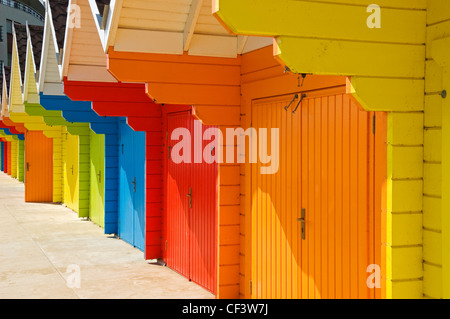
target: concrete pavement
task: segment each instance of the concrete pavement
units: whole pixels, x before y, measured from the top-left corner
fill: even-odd
[[[206,298],[215,298],[212,294],[166,267],[160,266],[143,259],[143,253],[119,239],[103,234],[103,230],[91,222],[80,220],[73,211],[60,205],[29,203],[24,203],[24,185],[0,172],[0,299],[45,298],[55,299],[68,298],[110,299],[115,298],[181,298],[185,299]]]

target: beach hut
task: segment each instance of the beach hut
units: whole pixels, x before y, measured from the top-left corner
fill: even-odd
[[[346,96],[346,77],[296,74],[273,59],[272,38],[261,34],[254,36],[230,34],[212,14],[211,1],[195,1],[168,5],[150,1],[144,6],[133,1],[111,2],[105,11],[103,2],[90,0],[91,9],[97,20],[97,30],[108,58],[108,70],[120,81],[146,83],[146,93],[157,103],[189,105],[195,118],[220,129],[223,136],[223,158],[229,159],[217,165],[217,200],[215,209],[207,208],[213,221],[207,227],[215,238],[212,253],[206,249],[202,253],[212,259],[212,280],[203,282],[207,268],[195,273],[195,266],[200,263],[193,249],[170,260],[170,253],[163,253],[168,265],[215,293],[218,298],[256,297],[276,298],[327,297],[334,289],[325,285],[343,287],[352,284],[357,293],[342,290],[342,297],[380,297],[382,288],[366,288],[367,270],[372,263],[382,263],[382,232],[380,227],[384,206],[384,180],[386,173],[385,115],[367,112]],[[265,148],[279,150],[279,166],[263,155],[253,163],[248,155],[253,148],[245,147],[241,136],[253,136],[249,129],[269,131],[266,139],[259,134],[259,142],[266,143]],[[331,199],[349,204],[351,198],[362,198],[342,208],[342,223],[335,224],[328,206],[323,203]],[[165,241],[179,225],[171,223],[171,216],[181,208],[166,205],[163,214]],[[339,189],[330,179],[340,172],[337,182],[346,184],[345,191],[327,199],[330,185]],[[326,264],[321,273],[322,262],[331,258],[327,255],[329,243],[333,244],[330,255],[342,253],[344,257]],[[364,161],[357,171],[330,165],[335,162],[348,164]],[[346,234],[337,244],[327,232],[331,228],[337,233]],[[342,277],[323,277],[334,271],[334,267],[342,267]],[[154,22],[152,17],[158,16],[164,10],[164,27]],[[168,173],[165,177],[165,192],[170,190],[168,181],[173,176]],[[214,174],[209,174],[201,179],[208,184]],[[173,199],[166,192],[164,200],[169,203]],[[168,110],[167,125],[174,119]],[[190,127],[182,121],[174,125]],[[378,180],[374,179],[374,171],[379,171]],[[196,220],[193,210],[186,210]],[[186,260],[179,267],[177,259]],[[272,138],[270,130],[279,134]],[[140,19],[130,19],[137,13]],[[332,139],[336,145],[326,144]],[[169,158],[167,168],[173,166]],[[197,238],[192,233],[187,239]],[[310,281],[310,287],[301,284]],[[328,130],[330,124],[336,131]],[[168,239],[167,248],[172,248]]]

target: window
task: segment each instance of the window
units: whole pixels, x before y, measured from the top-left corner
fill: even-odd
[[[0,42],[3,42],[3,26],[0,26]]]
[[[8,34],[12,34],[12,22],[14,21],[7,19],[6,22],[6,30]]]

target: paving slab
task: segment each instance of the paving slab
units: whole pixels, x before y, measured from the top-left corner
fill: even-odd
[[[158,265],[153,261],[145,261],[143,253],[120,239],[103,233],[103,229],[91,222],[78,218],[77,214],[64,206],[55,204],[24,203],[24,185],[0,171],[0,299],[118,299],[210,299],[214,297],[211,293],[165,266]]]

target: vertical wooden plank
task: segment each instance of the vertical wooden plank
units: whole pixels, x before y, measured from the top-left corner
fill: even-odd
[[[368,116],[369,120],[369,125],[370,129],[368,141],[368,253],[368,264],[375,264],[376,256],[375,258],[376,250],[375,246],[376,244],[376,240],[375,236],[376,232],[375,207],[375,195],[376,191],[375,178],[374,174],[375,172],[375,135],[373,134],[374,126],[373,128],[375,113],[371,111]],[[377,289],[369,289],[368,297],[372,299],[376,298]]]
[[[258,243],[257,214],[258,210],[257,209],[258,204],[257,197],[258,190],[257,189],[257,163],[255,164],[251,164],[251,177],[250,175],[251,183],[251,190],[250,194],[251,198],[251,202],[250,207],[251,211],[245,214],[251,213],[249,218],[246,214],[246,220],[250,220],[251,224],[251,233],[245,236],[251,236],[251,255],[249,259],[251,263],[251,268],[250,281],[253,288],[245,287],[244,289],[248,290],[251,298],[257,298],[257,292],[259,289],[259,283],[257,279],[257,263]],[[256,110],[252,104],[251,109],[251,120],[250,127],[257,129],[257,125]]]
[[[328,172],[328,195],[327,199],[328,209],[327,213],[328,217],[328,284],[328,296],[331,300],[336,298],[336,278],[335,273],[336,269],[335,260],[335,254],[336,244],[335,235],[336,219],[335,194],[335,176],[336,172],[335,149],[335,143],[336,133],[335,129],[336,125],[335,121],[336,107],[336,97],[333,95],[328,98],[328,118],[327,122],[328,124]]]
[[[286,298],[292,298],[292,289],[293,287],[292,282],[293,278],[292,273],[292,252],[293,254],[292,245],[292,223],[296,223],[293,215],[292,198],[292,178],[293,174],[292,169],[292,155],[293,151],[292,146],[293,140],[292,117],[292,113],[283,111],[286,115],[286,137],[282,139],[286,141],[286,147],[285,158],[283,161],[286,171],[286,191],[284,192],[286,195],[286,214],[284,223],[284,227],[286,231],[286,267],[285,269],[287,276]],[[281,104],[280,107],[282,109]]]
[[[368,195],[369,176],[368,163],[369,159],[368,154],[368,142],[369,136],[368,132],[369,128],[369,113],[361,109],[360,106],[353,102],[358,113],[358,181],[358,186],[357,190],[358,194],[357,219],[357,225],[358,237],[357,241],[358,245],[358,264],[358,298],[365,299],[369,297],[368,292],[368,287],[366,283],[366,270],[369,263],[369,246],[368,241],[369,231],[368,227],[369,221],[368,202],[369,204]]]
[[[321,293],[322,281],[321,275],[322,261],[322,248],[321,244],[322,240],[321,236],[322,230],[321,231],[322,223],[322,211],[321,194],[320,190],[321,186],[321,163],[322,159],[321,148],[321,117],[322,109],[321,98],[314,98],[314,120],[315,124],[314,153],[315,160],[314,175],[314,197],[315,207],[314,211],[315,217],[314,229],[315,233],[314,242],[314,251],[315,259],[314,257],[315,267],[314,275],[315,283],[315,294],[313,298],[320,299],[322,295]]]
[[[360,165],[358,161],[358,110],[356,109],[354,104],[349,101],[350,106],[350,275],[349,273],[350,281],[350,297],[354,299],[358,297],[358,251],[358,204],[360,200],[358,196],[358,189],[360,185],[358,185],[358,169]]]
[[[312,212],[309,205],[309,195],[308,191],[309,187],[309,158],[310,154],[308,149],[309,137],[309,101],[306,100],[301,110],[302,115],[301,120],[301,178],[301,206],[306,210],[305,227],[306,225],[305,240],[301,240],[301,260],[300,264],[301,270],[300,269],[301,281],[301,297],[304,299],[308,299],[309,295],[309,262],[308,258],[309,254],[309,243],[311,239],[309,228],[311,224],[311,217],[310,215]]]
[[[261,265],[258,269],[258,298],[263,298],[264,286],[264,280],[262,270],[264,260],[262,258],[262,250],[264,249],[263,244],[265,239],[262,235],[261,228],[262,230],[262,215],[264,212],[264,201],[263,203],[264,197],[263,192],[261,188],[262,182],[262,176],[260,173],[262,165],[260,161],[258,161],[257,171],[258,181],[258,208],[257,212],[258,218],[258,224],[257,224],[259,236],[258,239],[258,261]],[[263,118],[262,117],[262,112],[257,112],[258,122],[258,129],[264,125],[262,122]]]
[[[299,261],[301,240],[301,236],[298,231],[299,221],[298,223],[297,218],[301,217],[301,208],[299,204],[301,200],[301,194],[299,190],[299,185],[301,181],[299,173],[299,168],[301,164],[301,157],[299,153],[299,145],[301,137],[299,130],[299,124],[302,112],[298,112],[291,116],[292,128],[292,156],[288,159],[292,164],[291,175],[292,183],[291,190],[292,198],[291,196],[292,204],[292,214],[290,218],[291,229],[292,261],[292,299],[299,299],[299,289],[301,277],[299,274]]]
[[[263,202],[263,196],[261,188],[262,182],[262,177],[259,173],[261,164],[260,161],[257,161],[256,168],[256,182],[255,186],[256,192],[256,212],[255,217],[256,219],[255,228],[257,244],[257,249],[255,253],[256,257],[256,262],[259,265],[263,262],[262,257],[263,241],[262,230],[262,226]],[[264,282],[262,276],[262,267],[258,266],[254,284],[255,284],[254,290],[256,290],[256,298],[263,298],[263,294],[264,290],[263,288]],[[255,124],[258,130],[262,124],[260,123],[261,119],[261,112],[257,106],[255,109]]]
[[[343,255],[342,256],[342,270],[343,268],[342,278],[343,298],[351,298],[350,291],[350,257],[350,213],[350,168],[351,170],[350,161],[350,116],[349,101],[347,98],[343,98],[343,117],[342,124],[343,128],[342,141],[342,160],[343,164],[342,177],[343,184],[342,203],[342,233],[343,237],[342,244]]]
[[[287,293],[285,285],[282,283],[286,283],[287,277],[287,245],[286,241],[287,235],[286,228],[287,208],[288,210],[287,199],[287,192],[282,190],[280,217],[280,230],[281,252],[281,260],[280,258],[281,266],[280,270],[281,274],[281,291],[280,298],[286,298],[286,293]],[[287,189],[287,177],[286,160],[287,148],[288,148],[286,139],[281,139],[281,154],[283,154],[282,158],[284,158],[280,161],[281,177],[281,185],[280,189],[285,190]],[[281,112],[281,122],[280,126],[282,133],[280,134],[287,137],[287,112]]]
[[[280,200],[280,189],[277,188],[277,178],[280,173],[279,171],[274,175],[272,175],[272,192],[274,204],[272,207],[271,218],[270,234],[271,244],[270,242],[271,258],[274,259],[270,261],[271,267],[271,275],[268,279],[270,282],[270,291],[269,295],[273,298],[276,294],[276,275],[278,267],[277,254],[277,248],[275,243],[273,240],[276,236],[276,224],[278,219],[276,215],[280,212],[277,209],[278,203]],[[270,114],[271,118],[271,127],[279,128],[278,121],[278,115],[280,111],[276,107],[269,110],[271,111],[266,114]],[[280,141],[278,141],[278,147],[280,147]]]
[[[329,232],[328,225],[329,227],[328,212],[328,161],[329,163],[328,144],[329,137],[328,130],[329,126],[328,119],[328,97],[325,96],[321,98],[321,143],[321,193],[321,258],[321,264],[322,268],[321,272],[322,288],[322,298],[328,299],[329,297],[328,289],[329,291],[328,264],[328,236]]]
[[[336,298],[340,299],[344,297],[343,266],[343,186],[344,188],[343,179],[343,164],[344,166],[343,157],[343,116],[344,112],[343,107],[343,100],[342,95],[336,95],[336,134],[335,138],[336,146],[335,160],[336,164],[336,180],[335,184],[336,200],[336,216],[335,218],[336,224],[335,228],[336,232],[335,236],[336,248],[336,269],[335,273],[336,279]]]
[[[375,199],[375,211],[374,215],[375,221],[375,264],[380,265],[382,277],[381,280],[381,292],[375,296],[382,299],[386,298],[386,247],[385,243],[387,242],[386,233],[387,203],[387,119],[387,113],[381,112],[376,112],[375,155]]]
[[[268,235],[268,222],[270,217],[271,207],[270,198],[270,194],[268,194],[269,184],[269,179],[268,175],[262,175],[262,193],[263,197],[262,220],[262,231],[263,249],[261,250],[262,258],[262,265],[261,265],[263,269],[262,273],[263,293],[262,298],[268,298],[268,274],[268,251],[267,247],[271,247],[270,246]],[[262,109],[260,113],[261,119],[261,128],[268,128],[270,119],[265,115],[271,109],[271,105],[265,105]],[[266,162],[267,158],[265,157],[260,159],[264,162]]]
[[[308,102],[309,115],[308,116],[308,155],[309,159],[308,168],[309,172],[308,181],[308,210],[307,215],[310,222],[306,224],[307,229],[310,234],[308,238],[309,242],[308,249],[308,284],[309,288],[308,293],[308,298],[313,299],[315,296],[315,256],[315,241],[316,243],[315,229],[317,221],[315,196],[315,140],[316,136],[315,131],[314,100],[310,99]]]

